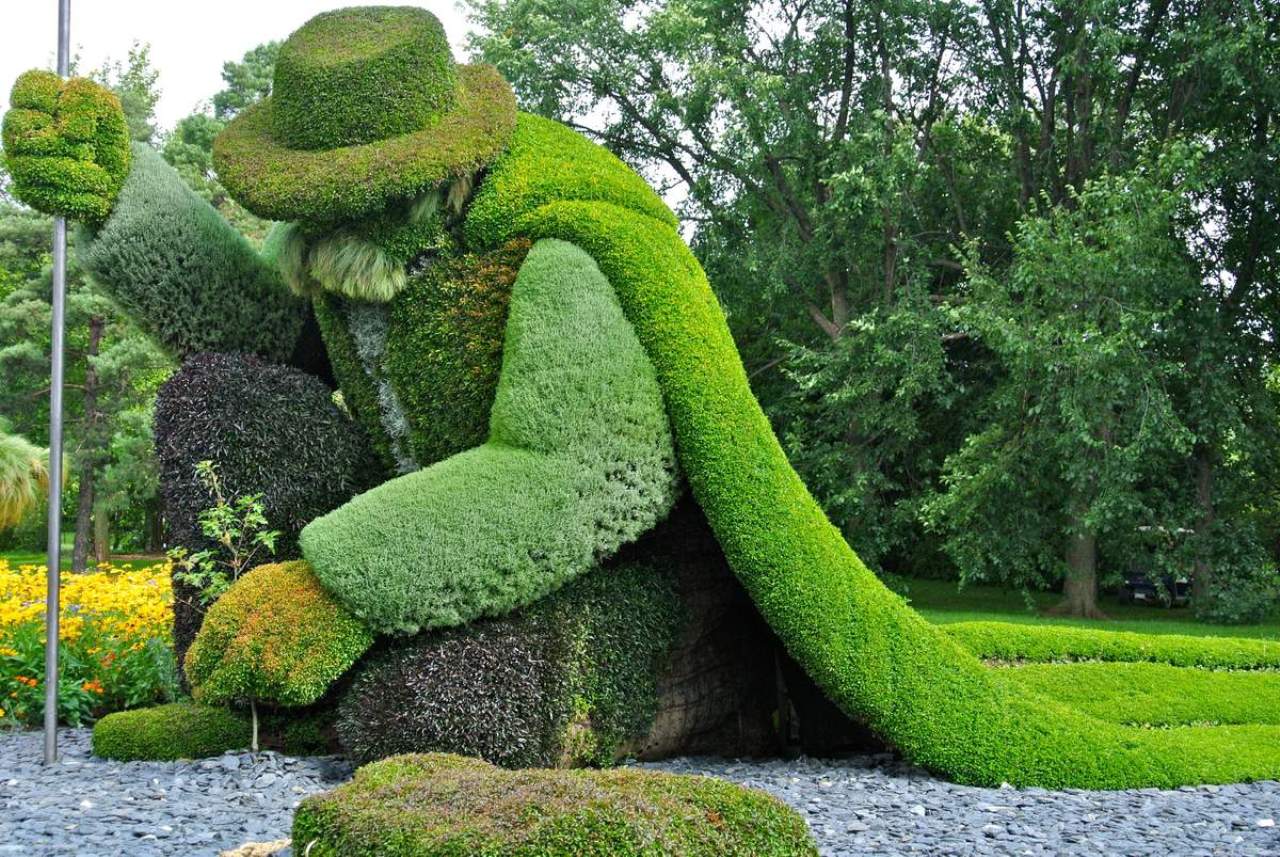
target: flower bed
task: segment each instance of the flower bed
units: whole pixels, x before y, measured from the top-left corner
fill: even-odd
[[[104,564],[91,573],[63,573],[61,594],[59,720],[77,726],[111,711],[170,701],[177,690],[171,637],[172,601],[169,564],[162,563],[136,570]],[[14,566],[0,557],[0,724],[36,725],[43,716],[45,566],[33,565]]]

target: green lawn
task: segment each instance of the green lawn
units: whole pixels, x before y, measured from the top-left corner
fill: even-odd
[[[1103,621],[1055,618],[1039,615],[1039,611],[1054,605],[1060,599],[1055,593],[1033,593],[1034,607],[1029,607],[1021,592],[994,586],[972,585],[959,591],[954,581],[909,579],[907,594],[913,607],[929,620],[938,624],[974,621],[996,621],[1051,625],[1065,625],[1095,629],[1158,634],[1181,634],[1199,636],[1247,637],[1280,640],[1280,613],[1274,614],[1266,623],[1228,626],[1208,625],[1195,621],[1187,608],[1168,609],[1120,604],[1114,597],[1104,597],[1100,606],[1111,619]]]
[[[43,566],[46,562],[46,555],[42,552],[0,551],[0,559],[6,560],[13,566],[33,564]],[[127,555],[119,557],[112,557],[111,562],[113,566],[134,569],[150,566],[165,561],[165,556],[149,556]],[[63,570],[70,570],[72,563],[72,555],[70,549],[64,549],[61,559]],[[89,565],[93,564],[91,557]]]

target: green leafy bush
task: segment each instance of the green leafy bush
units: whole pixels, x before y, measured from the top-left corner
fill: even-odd
[[[497,390],[511,289],[531,244],[516,240],[495,251],[438,262],[412,278],[405,293],[392,303],[387,348],[386,373],[412,421],[411,445],[413,457],[426,466],[483,443],[488,433],[490,412]]]
[[[779,800],[764,793],[711,778],[632,770],[592,771],[534,770],[504,771],[477,760],[447,755],[406,755],[371,764],[359,769],[353,782],[304,800],[294,816],[293,847],[314,857],[427,857],[464,854],[479,857],[522,854],[552,857],[636,857],[640,855],[677,854],[692,857],[798,857],[818,854],[803,818]]]
[[[1196,724],[1280,724],[1280,672],[1259,673],[1178,667],[1155,663],[1088,663],[1032,664],[1008,668],[1006,674],[1011,680],[1034,693],[1069,705],[1075,709],[1108,722],[1139,725],[1176,726]]]
[[[251,743],[252,723],[244,713],[223,707],[208,706],[182,701],[150,708],[123,711],[106,716],[95,725],[92,736],[92,750],[97,757],[122,761],[155,761],[202,758],[247,749]],[[264,746],[292,755],[322,754],[333,751],[332,742],[327,733],[331,730],[331,711],[317,710],[289,716],[272,713],[263,718]]]
[[[186,655],[185,668],[195,699],[203,704],[223,704],[247,700],[263,701],[286,706],[305,706],[314,702],[373,645],[373,635],[321,588],[305,561],[263,565],[243,576],[209,610],[196,637]]]
[[[478,756],[507,767],[611,763],[624,742],[647,733],[656,710],[656,686],[662,663],[678,629],[681,610],[671,573],[644,565],[627,564],[593,571],[519,613],[394,643],[364,662],[339,706],[338,735],[345,749],[360,762],[402,753],[439,751]]]
[[[466,230],[478,246],[490,246],[518,235],[572,241],[591,255],[609,280],[657,372],[685,474],[734,571],[775,633],[823,692],[847,714],[863,722],[918,763],[962,783],[1119,788],[1231,781],[1280,775],[1280,730],[1272,726],[1235,726],[1152,731],[1122,727],[1093,718],[1017,687],[914,612],[861,562],[791,468],[752,392],[721,310],[698,263],[672,227],[639,211],[586,196],[612,180],[594,173],[586,192],[575,179],[543,197],[478,193]],[[508,154],[495,163],[487,180],[495,188],[527,182],[530,159]]]
[[[1151,662],[1183,667],[1243,670],[1280,667],[1280,641],[1245,638],[1203,637],[1169,634],[1142,634],[1065,626],[998,622],[962,622],[939,626],[941,630],[978,657],[987,660],[1041,662],[1083,660],[1114,662]]]
[[[4,118],[3,137],[6,164],[13,181],[13,193],[27,204],[43,212],[95,224],[106,219],[130,169],[129,132],[118,96],[85,78],[74,78],[64,81],[50,71],[32,70],[19,76],[10,95],[11,108]]]
[[[274,267],[264,259],[148,145],[134,145],[133,164],[109,218],[96,231],[85,231],[76,242],[79,262],[134,321],[175,357],[182,358],[204,351],[245,352],[282,362],[292,355],[302,330],[305,306],[287,290]]]
[[[491,413],[489,440],[484,445],[377,487],[305,527],[301,537],[303,552],[323,586],[357,616],[381,633],[409,632],[456,625],[526,605],[586,571],[667,516],[678,490],[671,436],[652,369],[628,325],[607,282],[584,252],[553,240],[533,247],[514,286],[504,348],[502,376]]]
[[[247,748],[250,742],[251,725],[245,717],[226,708],[201,706],[185,702],[178,702],[151,708],[130,710],[108,715],[95,725],[92,737],[92,751],[98,757],[123,761],[189,759],[217,755],[229,750]]]
[[[193,551],[216,547],[204,536],[199,517],[215,501],[196,473],[198,462],[214,461],[228,497],[261,494],[267,521],[282,533],[275,554],[283,560],[297,557],[297,533],[313,518],[336,507],[381,477],[360,428],[334,404],[329,389],[314,376],[244,355],[206,354],[193,357],[160,388],[155,409],[154,432],[161,473],[161,495],[171,543]],[[175,579],[174,642],[180,665],[201,621],[203,609],[197,588]]]

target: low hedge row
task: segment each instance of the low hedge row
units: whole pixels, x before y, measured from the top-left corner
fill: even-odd
[[[1280,724],[1280,672],[1247,672],[1178,667],[1155,663],[1085,663],[1031,664],[1009,668],[1005,674],[1019,685],[1039,695],[1061,702],[1099,719],[1122,724],[1169,726],[1200,724]]]
[[[224,707],[206,706],[184,701],[149,708],[128,710],[107,715],[95,724],[91,741],[92,751],[97,757],[121,761],[159,761],[202,758],[249,748],[252,736],[252,722],[247,714]],[[332,711],[311,711],[296,715],[266,714],[260,718],[260,746],[295,755],[323,754],[332,751]]]
[[[803,818],[776,798],[756,790],[705,777],[633,770],[579,771],[527,769],[507,772],[478,760],[448,755],[405,755],[361,767],[351,783],[304,800],[294,816],[293,848],[312,857],[495,857],[513,855],[548,857],[634,857],[667,854],[689,857],[803,857],[818,853]]]
[[[1163,663],[1175,666],[1245,670],[1259,668],[1280,668],[1280,641],[1258,639],[1134,633],[1065,626],[981,621],[939,625],[944,632],[978,657],[986,660],[1041,662],[1080,660]]]

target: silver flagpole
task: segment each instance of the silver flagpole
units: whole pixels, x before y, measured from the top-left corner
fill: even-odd
[[[54,764],[57,759],[58,686],[58,662],[61,538],[62,438],[67,231],[65,218],[57,217],[54,222],[53,244],[52,324],[50,411],[48,533],[44,734],[44,764]],[[58,29],[57,74],[65,79],[69,73],[70,0],[58,0]]]

